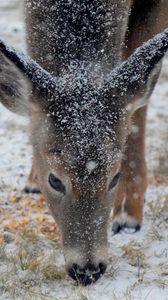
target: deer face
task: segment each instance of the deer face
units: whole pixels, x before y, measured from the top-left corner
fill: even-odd
[[[79,84],[78,79],[69,86],[66,93],[66,100],[61,97],[61,101],[66,101],[59,112],[60,119],[59,123],[55,116],[55,108],[52,106],[55,100],[51,101],[51,107],[45,112],[39,111],[32,113],[31,130],[31,141],[33,146],[37,169],[37,173],[40,183],[41,189],[49,203],[50,209],[57,223],[58,222],[62,232],[64,251],[67,269],[71,277],[80,281],[86,284],[96,280],[103,274],[106,268],[107,260],[107,225],[112,205],[120,175],[120,164],[122,149],[125,139],[126,133],[123,135],[121,128],[126,125],[128,115],[124,109],[113,111],[112,115],[105,104],[108,100],[106,97],[102,98],[102,90],[99,90],[95,81],[91,81],[90,75],[85,76],[85,84],[82,83],[82,90],[77,97],[75,91],[75,86]],[[79,104],[86,101],[87,106],[85,108]],[[81,76],[76,77],[82,81]],[[86,276],[87,271],[90,275]],[[101,97],[101,106],[99,104]]]
[[[110,72],[104,70],[101,64],[94,66],[81,63],[76,67],[71,69],[69,73],[59,78],[54,78],[28,57],[19,54],[14,50],[6,46],[0,41],[0,49],[3,54],[1,58],[0,89],[2,103],[15,112],[17,107],[21,106],[22,110],[27,110],[30,118],[30,132],[36,164],[37,175],[40,182],[41,189],[48,201],[52,214],[62,230],[64,251],[67,269],[71,277],[87,285],[96,280],[105,272],[107,261],[107,225],[120,174],[120,163],[125,140],[128,132],[131,114],[135,109],[147,104],[147,95],[149,91],[150,76],[153,69],[163,56],[168,47],[168,31],[166,31],[141,47],[122,65]],[[27,79],[31,87],[32,97],[23,103],[23,79],[21,72]],[[143,101],[137,100],[143,97]]]
[[[55,153],[47,153],[37,147],[34,151],[37,166],[37,170],[43,192],[48,201],[51,212],[61,228],[63,240],[63,247],[66,263],[66,267],[71,277],[80,281],[84,284],[94,282],[105,270],[107,262],[107,224],[111,208],[111,202],[114,196],[119,176],[117,169],[117,174],[104,167],[94,160],[90,160],[84,165],[76,161],[76,157],[72,152],[70,157],[69,150],[67,153],[68,161],[66,157],[66,150],[59,149],[55,148]],[[90,272],[90,275],[85,277],[87,268]]]

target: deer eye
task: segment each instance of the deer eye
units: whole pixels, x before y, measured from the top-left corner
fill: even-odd
[[[49,175],[49,182],[51,187],[57,191],[64,194],[64,196],[66,192],[65,187],[61,181],[61,180],[51,173]]]
[[[109,185],[109,190],[115,187],[117,184],[119,180],[121,174],[119,171],[114,177]]]

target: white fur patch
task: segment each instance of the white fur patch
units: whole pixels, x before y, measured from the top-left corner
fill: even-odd
[[[121,213],[117,215],[113,221],[114,222],[112,223],[117,222],[121,225],[127,224],[128,227],[134,227],[136,224],[136,220],[131,216],[129,216],[125,210],[125,203],[126,201],[125,196],[124,198],[121,205]]]
[[[98,164],[96,161],[92,160],[91,160],[87,162],[86,164],[86,168],[88,171],[90,175],[96,168],[97,168]]]
[[[86,167],[89,173],[90,175],[91,173],[91,172],[97,168],[98,164],[96,161],[89,161],[86,163]]]
[[[64,255],[67,267],[71,267],[73,264],[77,264],[80,268],[84,268],[86,264],[88,261],[88,256],[87,252],[85,253],[84,254],[82,248],[71,248],[65,247],[64,250]],[[95,245],[93,248],[92,257],[92,261],[95,266],[98,266],[100,262],[107,264],[107,247],[105,246]]]
[[[121,213],[123,214],[125,211],[125,205],[126,199],[124,198],[121,205]]]
[[[122,212],[118,215],[117,215],[113,221],[114,222],[112,223],[117,222],[121,225],[127,224],[126,225],[131,228],[132,227],[134,227],[137,223],[135,219],[127,214],[124,210],[123,212]]]

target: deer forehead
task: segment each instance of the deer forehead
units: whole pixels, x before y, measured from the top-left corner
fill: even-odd
[[[88,161],[86,164],[86,168],[89,174],[91,174],[93,170],[94,171],[98,166],[98,163],[94,160],[90,160],[92,161]]]

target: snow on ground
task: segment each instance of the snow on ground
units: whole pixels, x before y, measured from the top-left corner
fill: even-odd
[[[149,186],[146,197],[144,224],[141,231],[135,234],[130,232],[123,232],[113,237],[109,229],[109,265],[106,274],[93,286],[85,287],[77,286],[64,272],[64,261],[60,245],[59,231],[48,211],[46,201],[39,196],[22,195],[21,190],[24,186],[30,166],[31,150],[26,132],[27,120],[8,112],[4,107],[0,106],[0,170],[1,174],[0,197],[0,219],[1,223],[0,248],[0,300],[22,299],[48,299],[63,300],[67,299],[78,300],[119,300],[129,299],[144,300],[168,300],[168,176],[168,127],[167,123],[168,113],[168,59],[165,59],[161,76],[150,102],[147,129],[147,158],[149,170]],[[17,47],[25,50],[25,42],[23,12],[23,0],[0,0],[0,35],[4,40]]]

